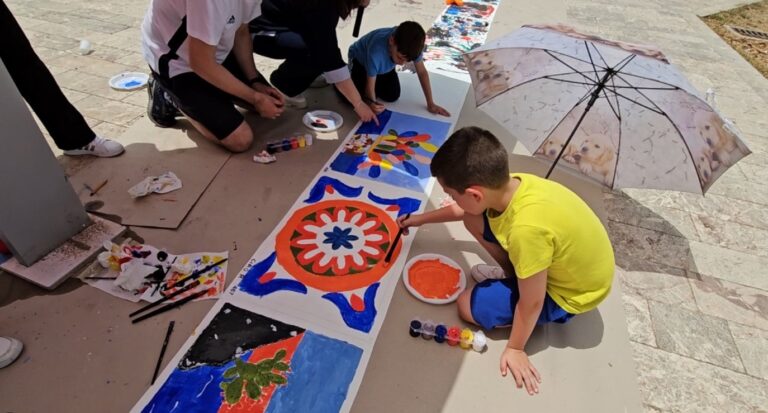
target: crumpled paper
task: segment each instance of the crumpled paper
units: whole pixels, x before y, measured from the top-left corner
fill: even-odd
[[[154,192],[162,194],[167,193],[182,188],[182,182],[174,173],[169,171],[159,176],[154,177],[152,176],[148,177],[128,190],[128,193],[134,198],[138,198]]]

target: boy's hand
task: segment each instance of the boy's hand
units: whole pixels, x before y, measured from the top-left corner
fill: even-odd
[[[420,226],[421,222],[419,220],[420,214],[414,215],[405,215],[401,216],[397,219],[397,223],[403,230],[403,235],[408,235],[409,233],[408,228],[412,226]]]
[[[253,105],[256,110],[263,118],[274,119],[281,115],[283,111],[283,104],[277,99],[271,96],[258,92],[254,92],[254,96]]]
[[[252,89],[256,90],[256,91],[272,97],[276,99],[280,106],[284,106],[284,99],[283,95],[274,88],[270,86],[266,85],[262,83],[255,83],[252,85]]]
[[[450,114],[447,110],[440,106],[432,102],[433,103],[428,103],[427,108],[430,113],[445,116],[449,118]]]
[[[530,362],[527,355],[523,350],[519,350],[507,347],[501,355],[500,365],[500,369],[502,376],[506,377],[507,372],[511,372],[518,388],[522,388],[523,384],[530,395],[536,394],[540,391],[538,386],[541,382],[541,378],[538,371]]]
[[[354,110],[360,119],[364,122],[374,121],[377,126],[379,126],[379,122],[376,114],[372,111],[368,105],[361,101],[354,106]]]
[[[383,104],[373,101],[369,103],[369,106],[374,113],[379,114],[383,112],[386,108]]]

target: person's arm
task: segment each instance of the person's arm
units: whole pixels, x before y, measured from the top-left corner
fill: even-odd
[[[433,100],[431,86],[428,72],[422,60],[414,63],[417,75],[425,97],[428,111],[431,113],[446,116],[450,116],[450,113],[442,107],[436,104]]]
[[[403,234],[408,236],[408,227],[415,226],[420,226],[424,224],[460,221],[463,219],[465,211],[455,203],[453,203],[444,207],[420,214],[411,215],[407,219],[404,215],[397,220],[400,227],[404,228]]]
[[[385,110],[385,106],[377,101],[375,90],[377,76],[367,76],[365,92],[366,92],[366,96],[362,98],[368,100],[368,104],[372,111],[377,114],[381,113]]]
[[[278,106],[284,106],[284,98],[278,91],[271,87],[255,66],[253,55],[253,50],[252,39],[249,32],[247,24],[243,24],[238,29],[236,33],[232,52],[234,55],[245,77],[251,81],[247,86],[258,92],[265,94],[274,98],[279,102]]]
[[[251,102],[263,117],[274,118],[281,114],[282,110],[277,99],[255,91],[242,82],[215,60],[216,47],[208,44],[190,35],[188,41],[190,66],[195,73],[208,82],[225,92],[238,97],[247,102]]]
[[[363,100],[358,91],[351,78],[347,78],[334,84],[339,91],[352,105],[355,112],[362,121],[365,122],[374,121],[378,127],[379,123],[377,116]]]
[[[524,349],[527,342],[535,326],[542,309],[546,294],[547,276],[547,269],[525,279],[518,279],[519,298],[515,311],[509,340],[500,360],[500,368],[502,376],[506,376],[508,372],[512,373],[518,388],[525,386],[529,394],[538,393],[541,378],[539,373],[530,361]]]

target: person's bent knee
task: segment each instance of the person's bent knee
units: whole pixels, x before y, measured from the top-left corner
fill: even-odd
[[[472,290],[470,289],[462,292],[459,296],[457,300],[457,306],[458,314],[461,319],[465,321],[473,324],[477,324],[472,316],[471,305],[471,296]]]
[[[382,93],[378,93],[378,98],[382,100],[382,101],[389,102],[389,103],[394,102],[398,100],[400,96],[400,91],[398,88],[397,90],[387,91]]]
[[[238,128],[225,138],[220,141],[223,146],[232,152],[237,153],[247,151],[251,146],[253,142],[253,133],[249,125],[244,120],[238,127]]]

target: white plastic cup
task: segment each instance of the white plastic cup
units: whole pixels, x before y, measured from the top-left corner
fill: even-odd
[[[85,55],[89,54],[92,50],[90,41],[84,39],[80,41],[79,50],[79,51],[81,55]]]

